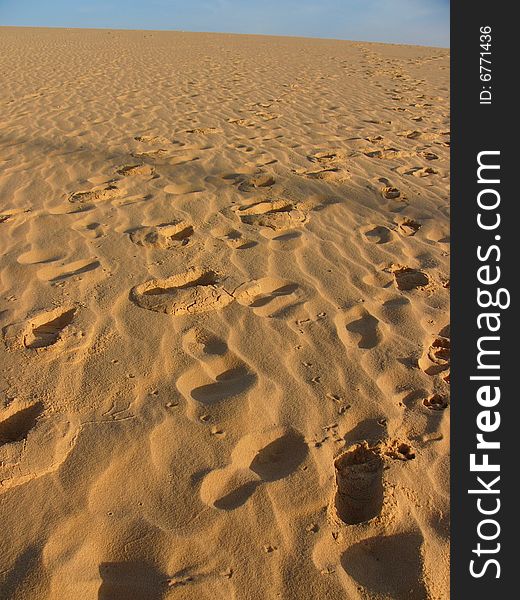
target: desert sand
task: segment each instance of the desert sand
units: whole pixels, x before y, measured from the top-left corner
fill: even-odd
[[[173,32],[0,28],[0,248],[2,255],[0,307],[2,377],[0,403],[0,595],[2,599],[198,600],[443,599],[449,597],[449,52],[443,49],[312,39]]]

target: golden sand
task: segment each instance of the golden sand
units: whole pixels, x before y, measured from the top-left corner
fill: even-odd
[[[448,595],[449,428],[449,56],[447,50],[327,40],[171,32],[0,28],[0,211],[2,366],[0,409],[0,597],[12,600],[183,600],[447,599]]]

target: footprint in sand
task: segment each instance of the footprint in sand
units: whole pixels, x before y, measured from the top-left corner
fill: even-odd
[[[4,211],[0,215],[0,224],[6,223],[11,221],[17,220],[25,214],[26,215],[31,212],[31,209],[25,208],[15,208],[17,209],[12,209]]]
[[[340,323],[337,324],[341,330],[337,330],[341,340],[348,346],[356,346],[362,349],[371,349],[376,347],[381,340],[381,335],[379,325],[379,320],[362,307],[355,307],[346,315],[341,317]],[[347,321],[342,327],[341,321]]]
[[[200,128],[197,128],[185,131],[187,132],[185,133],[196,134],[200,134],[204,135],[221,133],[223,131],[219,128],[215,127],[204,127]]]
[[[289,477],[307,457],[308,447],[302,435],[294,429],[278,427],[264,433],[248,435],[241,439],[232,452],[230,464],[223,468],[212,471],[202,481],[200,492],[202,501],[209,506],[217,509],[230,511],[238,508],[246,502],[259,486]]]
[[[205,191],[202,187],[195,185],[191,182],[181,182],[177,183],[170,184],[164,187],[164,192],[168,194],[175,195],[182,195],[200,192]]]
[[[178,316],[200,313],[221,309],[231,303],[234,299],[232,292],[228,291],[223,287],[222,278],[214,270],[192,267],[186,271],[168,278],[151,280],[136,286],[130,292],[130,299],[137,305],[148,310]]]
[[[380,135],[376,135],[378,136],[369,137],[365,137],[364,139],[369,142],[375,144],[383,141],[384,138]]]
[[[151,150],[137,153],[132,151],[131,155],[137,159],[154,159],[166,157],[170,151],[163,148],[159,148],[155,150]]]
[[[427,151],[423,151],[418,153],[419,155],[420,156],[426,160],[437,160],[439,157],[435,153]]]
[[[423,371],[429,375],[436,375],[449,370],[450,366],[451,342],[449,337],[444,337],[439,334],[430,345],[426,353],[418,361],[419,366]]]
[[[300,287],[295,283],[280,278],[270,277],[260,279],[245,283],[237,288],[234,293],[237,302],[252,309],[258,316],[274,318],[278,316],[286,316],[287,312],[302,304]]]
[[[218,402],[239,396],[250,389],[254,384],[256,380],[256,375],[250,371],[245,365],[240,365],[226,370],[216,376],[214,382],[196,387],[191,392],[191,397],[198,402],[207,405],[212,405]]]
[[[390,186],[386,186],[381,189],[381,195],[386,199],[396,199],[400,198],[401,194],[400,190],[397,188]]]
[[[107,230],[107,226],[102,224],[98,222],[93,221],[89,218],[87,218],[78,220],[71,226],[73,230],[77,231],[86,237],[93,239],[99,238],[105,235]]]
[[[99,566],[99,575],[101,579],[101,584],[96,595],[97,600],[122,600],[126,599],[137,600],[164,600],[165,596],[170,594],[164,591],[169,587],[173,587],[173,580],[168,578],[167,574],[159,570],[155,564],[142,560],[126,560],[119,562],[102,562]],[[191,582],[193,577],[186,577],[185,581],[179,577],[179,585]]]
[[[413,154],[406,151],[402,151],[395,148],[385,148],[382,150],[368,151],[364,152],[365,156],[370,158],[385,159],[409,158]]]
[[[334,461],[335,475],[335,490],[331,506],[333,518],[338,522],[350,525],[366,522],[380,515],[384,502],[383,472],[385,459],[389,459],[403,462],[415,459],[415,452],[409,443],[397,439],[372,442],[365,440],[354,444],[341,453]]]
[[[140,227],[129,232],[130,238],[132,242],[140,246],[149,247],[154,247],[162,249],[169,249],[187,245],[194,232],[193,226],[185,221],[174,222],[151,226]]]
[[[32,356],[38,356],[41,361],[48,356],[49,361],[53,359],[55,353],[50,350],[62,352],[75,352],[77,357],[81,356],[80,351],[89,343],[90,339],[86,332],[90,329],[91,322],[94,316],[88,308],[80,305],[71,304],[59,306],[49,310],[29,313],[24,320],[7,325],[3,329],[4,342],[9,351],[25,351]]]
[[[333,182],[336,183],[341,183],[349,178],[350,175],[346,169],[341,169],[334,163],[330,164],[324,165],[317,169],[297,169],[292,172],[313,179]]]
[[[339,159],[339,154],[334,151],[326,151],[322,152],[318,152],[312,155],[308,155],[307,158],[310,162],[322,164],[328,164],[335,161]]]
[[[437,171],[431,167],[422,167],[424,168],[419,168],[415,170],[412,174],[416,177],[426,177],[430,175],[434,175],[439,173]]]
[[[147,144],[167,145],[173,143],[169,139],[161,136],[147,135],[140,135],[133,138],[136,140],[136,141]]]
[[[363,234],[369,242],[377,244],[383,244],[387,243],[391,241],[393,237],[392,231],[385,226],[371,225],[362,229]]]
[[[27,348],[44,348],[55,344],[62,339],[66,329],[72,322],[77,309],[72,308],[65,311],[58,309],[45,314],[32,321],[29,331],[24,337],[24,346]]]
[[[78,424],[68,415],[55,413],[50,417],[45,417],[43,403],[39,402],[27,403],[15,401],[0,413],[0,471],[1,491],[29,482],[54,471],[62,465],[74,447],[77,438]]]
[[[102,265],[98,260],[83,259],[67,264],[63,264],[59,267],[52,265],[41,268],[37,273],[38,277],[43,280],[52,283],[59,282],[74,277],[79,277],[84,274],[96,270]]]
[[[182,154],[173,156],[168,159],[168,164],[173,165],[181,165],[200,160],[200,158],[197,154],[193,153],[189,153],[187,154]]]
[[[412,219],[408,218],[404,218],[398,221],[397,225],[397,229],[400,234],[404,236],[414,236],[418,232],[421,227],[420,223]]]
[[[258,244],[257,242],[244,237],[242,233],[236,229],[222,228],[217,228],[212,231],[212,235],[216,238],[226,243],[231,248],[237,250],[245,250],[254,247]]]
[[[43,403],[37,402],[12,410],[8,409],[0,415],[0,445],[6,444],[26,439],[28,434],[35,425],[38,418],[43,412]]]
[[[225,172],[215,176],[209,175],[204,179],[209,183],[214,183],[215,185],[219,185],[223,182],[227,184],[234,185],[239,185],[245,182],[251,175],[251,171],[255,172],[253,168],[248,172]]]
[[[424,583],[422,553],[423,538],[419,531],[386,536],[380,535],[365,539],[349,547],[343,554],[341,558],[341,564],[344,570],[364,592],[363,596],[377,598],[397,598],[409,600],[425,600],[429,596]]]
[[[72,203],[84,203],[106,201],[123,196],[123,191],[116,186],[111,184],[110,185],[88,191],[80,191],[71,193],[68,197],[68,201]]]
[[[177,387],[181,393],[188,401],[193,400],[202,405],[210,406],[223,401],[241,397],[255,385],[257,377],[247,364],[230,351],[225,341],[210,333],[199,328],[193,328],[184,335],[182,342],[183,350],[196,361],[197,365],[184,373],[176,382]]]
[[[397,288],[402,291],[410,291],[414,289],[425,289],[430,283],[430,278],[426,273],[409,267],[397,265],[392,265],[390,270],[393,274]]]
[[[335,489],[333,506],[335,517],[344,524],[352,525],[366,522],[379,515],[382,509],[384,499],[383,478],[383,471],[384,463],[379,447],[370,445],[365,441],[351,447],[337,457],[334,462],[335,474]]]
[[[244,127],[254,127],[258,124],[256,122],[250,119],[238,118],[230,118],[226,121],[231,124],[235,124]]]
[[[423,405],[428,409],[432,411],[442,411],[446,409],[449,404],[448,400],[445,396],[438,394],[434,394],[423,400]]]
[[[300,289],[297,284],[278,278],[268,277],[251,281],[238,285],[229,278],[222,276],[210,269],[192,267],[185,272],[163,279],[150,280],[132,288],[129,295],[132,302],[139,306],[148,310],[178,316],[205,312],[221,309],[236,300],[239,304],[249,307],[260,316],[276,317],[286,315],[287,311],[301,304]]]
[[[405,166],[399,167],[394,170],[399,174],[404,175],[412,175],[419,178],[426,177],[430,175],[438,174],[438,171],[437,171],[431,167],[422,167],[416,166],[412,167]]]
[[[144,164],[137,164],[133,165],[129,165],[123,166],[117,169],[116,173],[124,177],[130,176],[151,177],[155,176],[155,168],[152,166]]]
[[[279,199],[263,201],[236,209],[236,213],[242,222],[249,225],[269,228],[277,231],[289,229],[300,226],[306,222],[308,217],[306,210],[302,210],[299,205],[288,200]]]
[[[71,326],[77,309],[74,307],[65,308],[61,307],[53,310],[41,313],[33,317],[27,322],[20,325],[14,325],[6,328],[5,336],[8,346],[16,346],[19,339],[25,348],[38,350],[47,348],[65,340],[76,333]]]
[[[275,184],[275,180],[273,176],[267,173],[260,172],[250,176],[246,176],[238,180],[238,189],[243,192],[249,192],[259,188],[267,188],[272,186]]]
[[[422,132],[421,132],[417,130],[412,130],[408,131],[404,131],[400,133],[397,133],[398,136],[407,138],[408,139],[417,139],[423,136]]]
[[[37,249],[33,249],[23,253],[18,256],[16,260],[19,264],[24,265],[40,265],[53,263],[57,261],[61,260],[65,257],[61,254],[59,254],[50,251]]]
[[[254,112],[254,115],[259,117],[260,118],[265,121],[268,121],[276,119],[280,117],[280,115],[271,113],[268,113],[264,111],[256,111],[258,112]]]
[[[382,455],[393,460],[403,461],[407,461],[415,459],[416,455],[414,450],[409,443],[406,442],[399,439],[393,439],[380,444],[380,451]]]

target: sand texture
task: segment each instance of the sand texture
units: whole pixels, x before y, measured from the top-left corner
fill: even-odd
[[[441,49],[306,39],[167,32],[0,28],[0,253],[1,384],[0,409],[0,598],[12,600],[326,600],[448,598],[449,514],[449,54]]]

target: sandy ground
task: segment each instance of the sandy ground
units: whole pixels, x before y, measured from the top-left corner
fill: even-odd
[[[2,256],[0,299],[2,379],[0,401],[0,595],[2,599],[154,600],[165,599],[230,600],[411,599],[448,598],[449,514],[449,157],[448,50],[337,41],[209,34],[0,28],[0,248]]]

